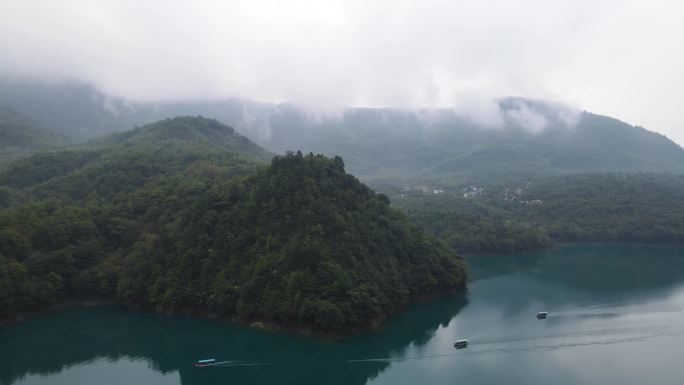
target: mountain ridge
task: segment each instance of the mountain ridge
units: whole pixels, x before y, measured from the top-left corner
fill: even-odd
[[[438,109],[350,108],[333,117],[312,118],[307,112],[290,104],[260,103],[237,99],[200,102],[136,103],[109,97],[93,87],[78,85],[30,87],[17,91],[18,85],[0,91],[0,101],[13,100],[24,108],[23,113],[34,111],[47,124],[52,118],[57,127],[79,126],[86,139],[175,115],[195,115],[210,116],[230,126],[271,152],[282,153],[289,150],[342,156],[351,172],[377,187],[387,183],[395,185],[422,183],[426,181],[456,184],[511,178],[584,172],[684,172],[684,150],[665,136],[609,117],[575,110],[559,103],[516,97],[502,98],[492,105],[488,116],[477,117],[477,111],[463,111],[446,108]],[[46,116],[44,112],[56,95],[60,95],[61,114]],[[30,96],[36,94],[36,102],[32,105]],[[70,122],[64,117],[75,116]]]

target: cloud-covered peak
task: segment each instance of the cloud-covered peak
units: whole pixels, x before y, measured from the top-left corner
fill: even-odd
[[[70,79],[91,83],[115,97],[137,101],[220,100],[233,97],[277,103],[292,102],[319,117],[333,115],[348,107],[447,108],[468,109],[471,117],[483,125],[497,126],[496,104],[477,102],[512,95],[561,101],[614,116],[668,133],[682,142],[684,136],[679,119],[684,90],[681,6],[665,0],[592,2],[587,0],[456,1],[304,1],[247,0],[194,2],[182,0],[116,1],[90,1],[8,0],[0,4],[0,76],[51,81]],[[521,107],[508,117],[534,129],[545,125],[538,115]]]

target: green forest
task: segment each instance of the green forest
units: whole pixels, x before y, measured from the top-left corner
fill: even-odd
[[[29,155],[33,152],[39,150],[62,145],[69,141],[66,137],[42,126],[28,118],[5,106],[0,103],[0,166],[16,159]]]
[[[483,184],[481,194],[465,199],[461,189],[441,194],[416,192],[396,192],[391,195],[394,204],[402,209],[414,220],[461,252],[502,252],[541,249],[549,246],[554,242],[684,243],[684,176],[664,173],[587,173],[522,180],[500,184]]]
[[[273,157],[269,165],[270,154],[217,121],[200,118],[174,118],[89,143],[83,147],[38,154],[13,162],[0,173],[0,277],[0,316],[7,318],[71,299],[100,298],[167,313],[182,312],[213,314],[243,322],[261,321],[287,328],[335,335],[368,327],[417,297],[462,290],[467,278],[464,264],[451,248],[413,224],[401,212],[391,207],[387,196],[376,193],[345,172],[342,159],[296,153]]]
[[[684,176],[665,173],[584,173],[550,176],[542,175],[463,183],[448,172],[434,188],[397,188],[407,181],[393,180],[379,188],[387,194],[377,193],[346,172],[343,158],[293,152],[275,156],[217,120],[194,117],[177,117],[97,138],[81,144],[57,147],[52,134],[9,110],[4,113],[5,135],[23,154],[0,168],[0,318],[8,319],[71,300],[103,299],[165,313],[188,312],[215,315],[245,323],[261,322],[283,328],[327,334],[343,334],[373,325],[415,298],[460,290],[466,283],[467,271],[458,253],[508,252],[548,248],[558,242],[617,242],[684,243]]]

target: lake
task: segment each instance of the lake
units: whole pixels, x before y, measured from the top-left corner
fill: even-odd
[[[467,258],[473,272],[468,294],[413,305],[388,320],[382,331],[364,333],[336,343],[280,333],[267,333],[214,321],[182,316],[172,317],[132,311],[115,306],[83,307],[50,312],[18,324],[0,326],[0,384],[147,384],[299,384],[505,384],[681,384],[684,373],[684,252],[682,246],[608,245],[567,245],[548,251],[527,254],[475,256]],[[228,362],[220,367],[194,368],[192,363],[206,357]],[[457,350],[452,347],[454,340],[469,338],[469,348]],[[549,311],[547,320],[536,320],[537,311]]]

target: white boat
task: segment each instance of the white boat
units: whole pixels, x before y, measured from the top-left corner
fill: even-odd
[[[213,359],[208,359],[198,360],[194,365],[194,366],[199,367],[204,367],[214,365],[216,362],[216,360],[212,358]]]

